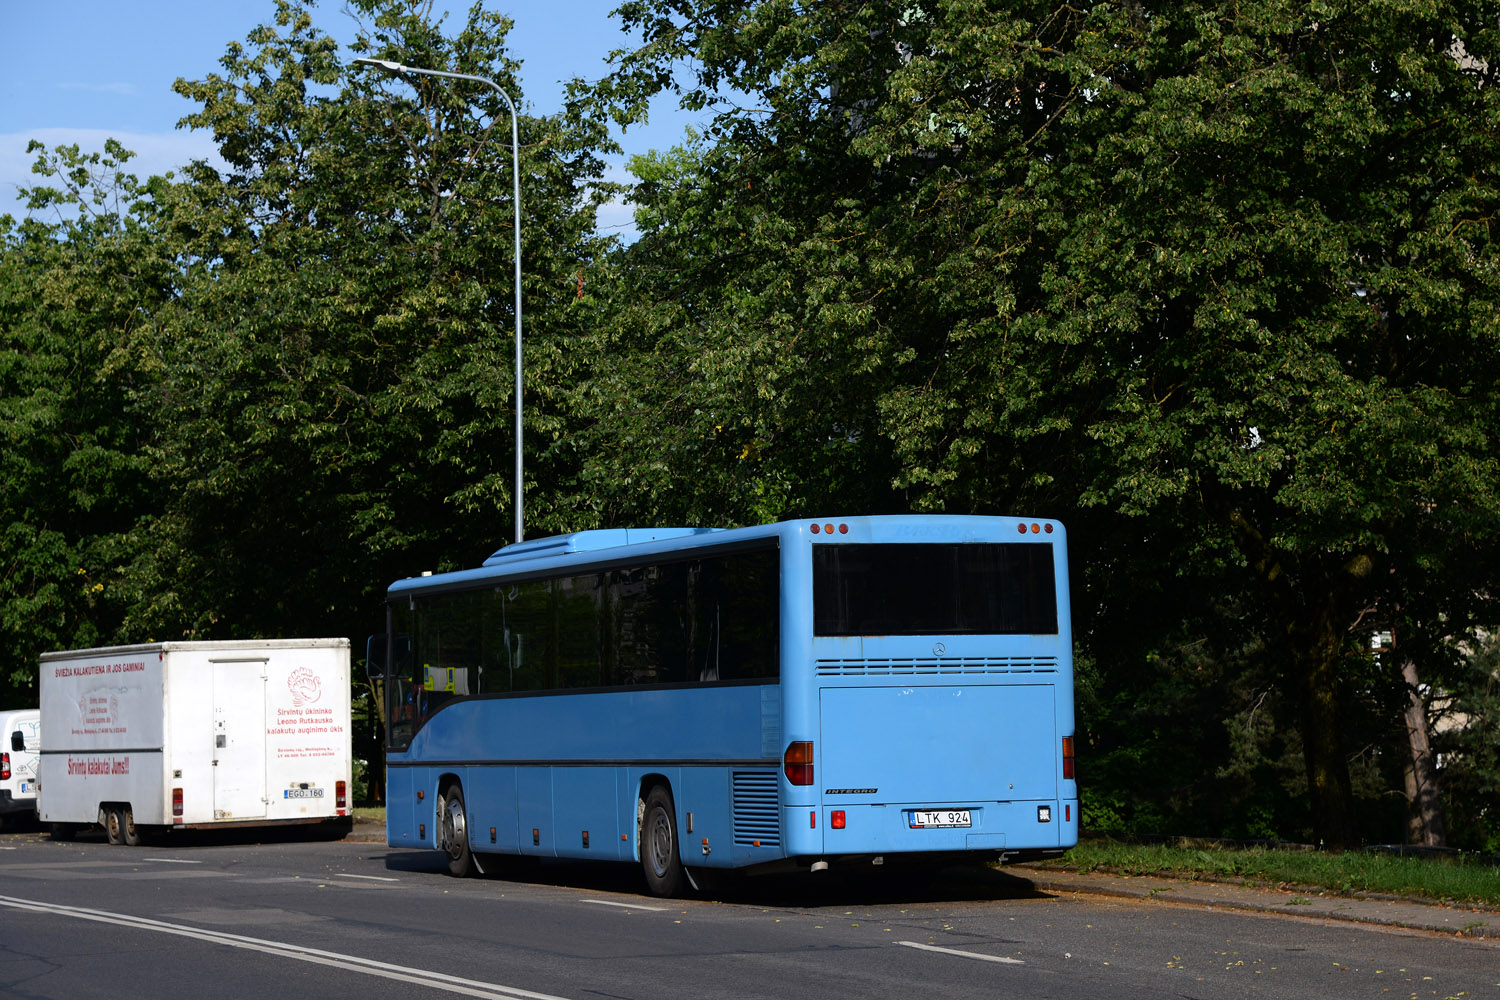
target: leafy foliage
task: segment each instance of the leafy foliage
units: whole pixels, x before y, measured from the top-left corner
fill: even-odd
[[[1179,4],[888,3],[795,5],[747,0],[685,4],[639,0],[620,11],[644,41],[599,95],[624,117],[664,87],[720,112],[694,170],[645,170],[642,239],[629,251],[627,282],[649,290],[650,308],[620,317],[621,375],[672,419],[663,449],[684,441],[718,471],[694,482],[739,517],[762,510],[725,487],[726,459],[738,453],[787,514],[821,504],[955,511],[1052,509],[1093,530],[1073,541],[1211,589],[1246,607],[1278,694],[1299,730],[1314,835],[1331,846],[1357,838],[1347,712],[1371,678],[1364,623],[1372,610],[1393,619],[1411,593],[1497,536],[1496,376],[1500,371],[1496,278],[1497,31],[1477,4],[1433,2],[1395,5]],[[1086,589],[1080,617],[1090,658],[1119,670],[1118,646],[1145,653],[1181,628],[1203,629],[1202,602],[1132,621],[1112,616],[1120,591]],[[622,429],[603,456],[649,453],[656,445]],[[686,365],[671,382],[639,385],[668,358]],[[1432,598],[1471,609],[1482,589],[1472,589]]]
[[[176,86],[202,107],[183,122],[212,131],[229,168],[222,173],[200,162],[163,208],[166,230],[190,276],[168,312],[132,344],[164,433],[151,452],[154,476],[174,498],[154,530],[145,576],[160,581],[194,581],[191,589],[159,585],[129,624],[137,633],[169,634],[368,632],[383,583],[413,568],[472,563],[495,546],[497,523],[482,515],[510,506],[513,303],[512,197],[508,110],[493,90],[418,79],[414,95],[386,94],[387,80],[341,66],[335,45],[303,8],[281,2],[276,21],[225,53],[223,74]],[[575,122],[525,117],[520,121],[527,335],[532,383],[546,385],[569,364],[555,346],[574,332],[573,278],[604,246],[592,233],[600,132]],[[477,7],[451,40],[424,19],[422,6],[372,2],[354,5],[375,24],[355,47],[390,59],[486,75],[515,93],[514,68],[503,49],[508,22]],[[560,414],[537,392],[529,420],[533,434],[553,432]],[[542,503],[538,522],[556,516]]]
[[[56,181],[29,190],[30,208],[57,221],[0,219],[0,498],[0,545],[5,571],[0,577],[0,686],[10,704],[36,704],[35,666],[41,650],[85,646],[114,640],[132,599],[128,571],[140,552],[136,531],[155,511],[142,452],[153,430],[134,419],[131,377],[118,371],[117,345],[151,319],[176,290],[176,270],[154,235],[150,196],[163,186],[157,178],[143,185],[125,167],[131,154],[111,141],[101,153],[83,154],[74,146],[47,152],[33,142],[37,172]]]
[[[193,105],[183,124],[212,132],[225,165],[138,182],[123,149],[41,151],[28,221],[0,220],[0,547],[8,571],[0,585],[1,688],[25,698],[40,649],[148,639],[373,632],[385,582],[416,570],[473,565],[503,540],[512,497],[512,336],[524,327],[528,532],[638,523],[735,524],[833,511],[1047,512],[1070,525],[1086,822],[1105,829],[1315,839],[1334,847],[1400,830],[1405,680],[1369,646],[1372,632],[1390,632],[1420,669],[1430,712],[1465,723],[1438,731],[1456,838],[1467,847],[1494,843],[1493,652],[1478,639],[1499,620],[1492,567],[1500,544],[1500,262],[1492,220],[1500,216],[1500,30],[1486,6],[1464,0],[1347,4],[884,0],[793,5],[776,0],[628,0],[616,15],[638,42],[556,116],[519,115],[523,205],[513,204],[508,107],[489,86],[417,76],[396,80],[348,65],[307,4],[277,0],[272,21],[226,49],[220,72],[175,86]],[[477,6],[447,27],[419,0],[351,0],[362,55],[486,77],[520,100],[506,19]],[[664,90],[715,116],[701,137],[632,161],[639,239],[627,247],[594,233],[610,119],[628,125]],[[511,231],[521,211],[524,318],[513,314]]]

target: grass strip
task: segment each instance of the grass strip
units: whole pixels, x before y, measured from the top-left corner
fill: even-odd
[[[1086,872],[1100,871],[1126,875],[1151,875],[1193,880],[1229,881],[1251,886],[1282,886],[1348,893],[1377,893],[1472,905],[1500,906],[1500,865],[1460,855],[1434,858],[1361,851],[1337,854],[1302,848],[1258,847],[1229,847],[1182,842],[1178,845],[1134,844],[1102,839],[1086,839],[1053,865]]]

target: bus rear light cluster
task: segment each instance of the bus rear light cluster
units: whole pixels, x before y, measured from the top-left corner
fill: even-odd
[[[172,789],[172,815],[174,824],[182,824],[184,815],[184,798],[182,788],[177,787]]]
[[[1068,780],[1075,780],[1074,737],[1062,737],[1063,779]]]
[[[0,752],[0,779],[10,779],[12,774],[10,754],[6,752]]]
[[[814,780],[813,751],[813,742],[791,742],[784,753],[784,770],[788,782],[795,786],[805,786],[812,785]]]
[[[819,524],[814,522],[810,527],[810,532],[813,534],[825,533],[831,535],[836,532],[839,534],[848,534],[848,524],[842,523],[836,526],[832,523]]]
[[[336,808],[339,815],[344,815],[347,810],[347,783],[343,780],[336,781]]]
[[[846,829],[846,810],[833,810],[830,814],[830,827],[833,829]]]
[[[1033,534],[1045,533],[1050,534],[1054,531],[1053,525],[1049,523],[1033,523],[1029,525],[1029,532]],[[1017,526],[1019,534],[1026,534],[1028,531],[1028,524],[1022,523]]]

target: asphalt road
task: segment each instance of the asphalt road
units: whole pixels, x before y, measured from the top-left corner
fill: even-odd
[[[92,840],[56,844],[39,835],[0,835],[0,996],[7,998],[371,998],[461,995],[494,998],[883,998],[1012,996],[1033,998],[1258,997],[1500,997],[1500,946],[1494,941],[1352,923],[1037,889],[1026,877],[974,868],[924,875],[872,870],[754,879],[706,899],[663,901],[643,895],[638,872],[621,867],[550,865],[465,881],[446,876],[439,855],[355,842],[259,843],[218,837],[131,849]]]

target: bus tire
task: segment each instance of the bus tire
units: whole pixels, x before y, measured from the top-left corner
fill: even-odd
[[[120,824],[121,842],[126,846],[134,847],[142,845],[142,836],[134,821],[132,808],[127,804],[120,809]]]
[[[647,794],[643,809],[639,843],[641,864],[649,890],[658,897],[676,897],[682,893],[686,880],[678,846],[674,803],[669,790],[664,785],[655,785]]]
[[[105,830],[109,844],[117,846],[124,844],[123,831],[124,824],[121,809],[116,806],[108,806],[103,810],[105,814],[104,819]]]
[[[467,819],[461,787],[456,783],[448,786],[439,798],[439,845],[447,856],[449,873],[456,877],[469,877],[475,873],[476,865],[467,839]]]

